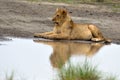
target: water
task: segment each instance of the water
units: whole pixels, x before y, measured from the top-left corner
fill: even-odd
[[[113,44],[109,45],[107,45],[96,43],[98,44],[92,43],[93,44],[88,43],[84,43],[66,42],[58,42],[36,41],[38,40],[33,41],[32,39],[23,39],[13,38],[13,41],[8,41],[0,42],[0,80],[5,80],[6,76],[9,77],[12,75],[14,76],[14,80],[52,80],[56,78],[57,74],[57,70],[58,70],[67,63],[68,60],[70,60],[74,63],[83,62],[86,58],[94,65],[98,64],[98,69],[101,71],[109,73],[114,75],[120,75],[120,62],[119,64],[120,58],[120,45]],[[61,61],[61,60],[63,61],[61,66],[60,67],[58,63],[60,63]]]

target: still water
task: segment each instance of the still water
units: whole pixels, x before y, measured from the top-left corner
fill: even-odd
[[[98,69],[103,72],[108,73],[115,75],[120,79],[119,77],[120,73],[120,45],[113,44],[109,45],[106,45],[98,43],[94,43],[68,42],[56,42],[48,41],[50,42],[45,41],[41,41],[30,39],[23,39],[13,38],[13,40],[11,41],[4,41],[0,42],[0,80],[4,80],[12,75],[14,76],[14,80],[55,80],[57,75],[57,72],[61,67],[57,64],[61,62],[61,60],[63,61],[62,65],[63,67],[66,63],[67,65],[68,60],[75,64],[82,62],[87,58],[93,65],[98,65]]]

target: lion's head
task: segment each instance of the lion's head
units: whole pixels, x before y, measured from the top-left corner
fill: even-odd
[[[53,17],[52,21],[57,25],[61,25],[66,19],[68,13],[67,13],[66,9],[62,8],[57,8],[54,16]]]

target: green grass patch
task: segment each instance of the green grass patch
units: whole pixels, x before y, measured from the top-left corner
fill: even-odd
[[[14,73],[13,71],[9,77],[6,73],[6,79],[4,80],[14,80]]]
[[[116,76],[106,75],[105,77],[104,74],[102,72],[97,70],[97,66],[93,66],[87,61],[84,62],[86,63],[75,65],[74,65],[70,62],[69,61],[68,65],[60,69],[58,75],[58,80],[117,80]]]
[[[120,1],[118,0],[119,1],[115,0],[26,0],[29,1],[43,1],[52,2],[56,2],[69,3],[77,3],[75,4],[84,3],[120,3]]]
[[[112,11],[115,12],[120,12],[120,4],[112,4],[111,7]]]
[[[27,1],[34,2],[38,2],[42,0],[25,0]]]

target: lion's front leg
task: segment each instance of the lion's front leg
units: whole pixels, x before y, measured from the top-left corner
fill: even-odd
[[[44,35],[49,35],[54,34],[54,31],[50,31],[52,32],[46,32],[42,34]]]
[[[47,37],[45,36],[50,35],[54,33],[53,31],[49,32],[41,33],[36,33],[35,32],[34,37],[40,37],[38,38],[43,37]]]
[[[53,39],[62,40],[60,39],[66,40],[70,39],[68,35],[62,34],[51,34],[53,35],[48,35],[45,37],[44,38],[49,39]]]

